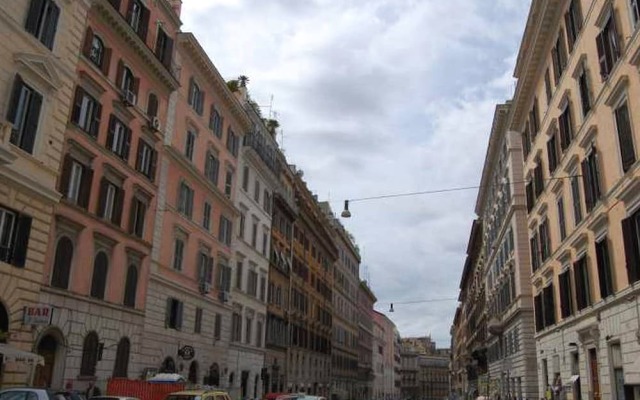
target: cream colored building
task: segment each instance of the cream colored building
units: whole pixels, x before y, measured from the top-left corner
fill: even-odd
[[[561,383],[564,391],[575,399],[636,399],[640,398],[640,255],[640,167],[638,152],[640,148],[640,14],[638,0],[588,0],[554,1],[533,1],[517,61],[515,75],[518,81],[513,101],[510,129],[522,132],[531,255],[536,331],[536,348],[540,393],[548,386]]]
[[[60,165],[64,134],[71,104],[75,69],[80,51],[88,6],[87,1],[50,0],[4,1],[0,3],[0,75],[0,341],[23,350],[32,351],[35,335],[31,325],[23,325],[23,308],[37,305],[54,206],[60,197],[55,185]],[[30,379],[28,366],[9,362],[3,365],[0,361],[0,387],[23,384]]]

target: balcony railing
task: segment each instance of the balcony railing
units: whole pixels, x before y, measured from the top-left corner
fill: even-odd
[[[264,136],[257,132],[253,132],[244,136],[244,146],[248,146],[255,150],[258,155],[265,164],[274,174],[279,175],[279,170],[277,161],[276,150],[270,143],[268,143]]]

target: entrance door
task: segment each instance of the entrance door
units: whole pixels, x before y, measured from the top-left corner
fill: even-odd
[[[589,362],[590,368],[591,386],[593,394],[593,400],[601,400],[601,397],[599,379],[598,363],[597,354],[597,350],[594,348],[589,350]]]
[[[44,366],[38,365],[36,368],[34,383],[35,387],[51,387],[52,385],[54,371],[56,359],[56,353],[58,349],[58,341],[51,335],[47,335],[43,337],[38,345],[37,353],[44,358]]]

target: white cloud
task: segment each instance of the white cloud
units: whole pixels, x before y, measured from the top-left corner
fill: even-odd
[[[250,76],[250,93],[261,104],[268,104],[271,94],[284,132],[287,158],[304,169],[308,186],[323,199],[330,194],[334,209],[339,210],[343,199],[462,186],[478,186],[495,104],[506,100],[513,92],[512,72],[529,4],[511,0],[269,0],[184,0],[183,8],[184,29],[193,31],[224,77]],[[378,310],[386,312],[391,302],[398,303],[391,317],[403,336],[431,333],[441,346],[446,346],[456,302],[408,304],[400,302],[433,298],[456,297],[477,191],[471,191],[352,203],[353,218],[344,222],[360,243],[374,291],[379,299]]]

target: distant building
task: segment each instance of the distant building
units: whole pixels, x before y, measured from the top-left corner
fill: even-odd
[[[357,298],[358,310],[358,381],[355,398],[358,400],[369,400],[373,399],[375,376],[374,352],[378,350],[375,344],[375,331],[373,317],[373,306],[377,300],[366,281],[361,281],[359,285]]]

